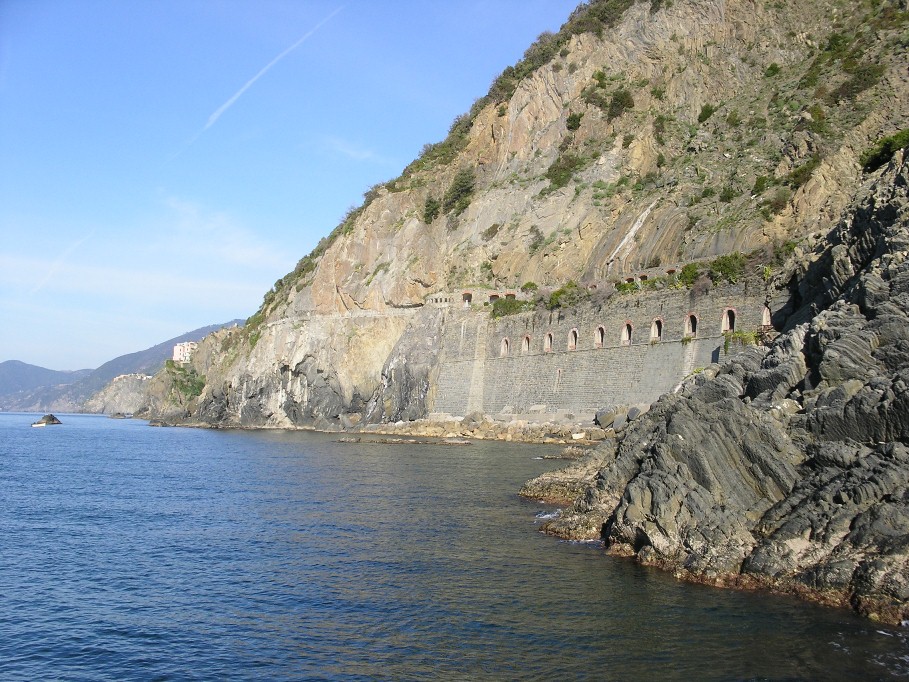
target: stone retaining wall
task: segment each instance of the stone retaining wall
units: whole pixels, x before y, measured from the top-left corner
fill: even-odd
[[[580,417],[590,417],[598,409],[609,404],[649,404],[693,372],[725,357],[723,329],[732,324],[736,331],[758,332],[767,322],[763,287],[752,283],[711,288],[699,294],[692,290],[665,290],[614,296],[600,304],[589,304],[572,309],[520,314],[492,320],[486,311],[448,310],[444,324],[438,379],[432,399],[432,412],[463,415],[477,410],[488,414],[569,411]],[[729,346],[730,354],[742,348],[735,340]],[[688,325],[692,315],[697,320],[694,334]],[[631,325],[631,343],[623,332]]]

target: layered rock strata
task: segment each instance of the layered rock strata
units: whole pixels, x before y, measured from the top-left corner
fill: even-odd
[[[414,419],[448,400],[460,368],[440,353],[439,340],[452,331],[429,302],[444,299],[457,306],[467,290],[509,295],[529,284],[553,291],[571,281],[600,291],[617,284],[655,279],[718,255],[772,248],[789,240],[803,243],[832,224],[861,181],[858,159],[878,138],[909,126],[905,102],[909,94],[904,39],[905,3],[889,0],[876,7],[827,1],[759,3],[751,0],[657,1],[595,0],[578,8],[557,36],[541,36],[512,73],[511,88],[495,88],[454,124],[447,139],[426,149],[398,178],[368,190],[365,201],[270,291],[241,334],[213,336],[198,349],[192,368],[207,379],[203,394],[185,400],[157,382],[148,413],[200,424],[243,426],[316,426]],[[447,405],[438,410],[461,415],[478,408],[496,412],[521,406],[500,376],[484,383],[470,379],[462,413]],[[554,391],[549,407],[591,407],[561,403],[573,378],[557,373],[579,364],[577,358],[563,368],[544,355],[529,372],[549,375]],[[700,340],[671,361],[682,376],[705,363],[684,367]],[[486,372],[510,363],[523,370],[526,364],[514,358],[487,365]],[[542,336],[533,332],[532,348],[541,352]],[[648,386],[648,402],[666,386]],[[579,381],[572,395],[580,396],[588,387]],[[610,327],[606,345],[619,337]],[[579,339],[592,344],[593,329]]]
[[[909,618],[909,264],[909,164],[906,150],[897,153],[887,169],[866,186],[858,201],[828,237],[826,248],[810,263],[793,265],[787,331],[768,347],[752,348],[721,365],[712,365],[660,400],[628,430],[619,447],[600,450],[603,462],[585,490],[561,516],[547,524],[545,531],[573,538],[603,538],[609,551],[665,568],[686,579],[724,586],[763,587],[800,594],[822,602],[849,607],[872,618],[896,624]]]

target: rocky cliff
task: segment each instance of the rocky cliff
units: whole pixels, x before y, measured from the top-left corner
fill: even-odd
[[[142,408],[147,402],[146,392],[152,376],[139,373],[132,373],[117,376],[113,379],[102,389],[87,399],[81,406],[81,411],[100,414],[133,414]]]
[[[434,296],[457,303],[464,288],[512,291],[529,282],[552,290],[571,280],[600,290],[645,272],[651,277],[716,255],[792,245],[812,234],[827,232],[863,180],[859,157],[879,137],[907,126],[906,7],[900,2],[754,2],[747,0],[595,1],[579,7],[558,34],[545,34],[453,126],[447,139],[430,146],[396,179],[368,190],[362,204],[272,289],[241,334],[214,336],[195,361],[194,370],[207,381],[202,393],[168,401],[166,385],[151,400],[164,416],[202,423],[287,426],[352,420],[413,418],[432,409],[434,364],[444,316],[426,308]]]
[[[648,413],[631,425],[618,447],[604,446],[579,468],[530,482],[523,492],[529,496],[565,499],[586,482],[587,490],[546,530],[570,538],[603,538],[610,551],[670,570],[687,579],[721,585],[768,588],[801,594],[826,603],[849,606],[870,617],[897,624],[909,618],[909,367],[909,152],[905,149],[860,191],[858,199],[815,253],[792,262],[785,274],[792,288],[783,334],[769,347],[755,347],[722,365],[712,365],[657,402]]]

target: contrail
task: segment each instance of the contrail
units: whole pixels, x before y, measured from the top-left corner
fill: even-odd
[[[89,233],[69,246],[52,264],[45,276],[34,286],[30,292],[31,296],[35,294],[43,288],[47,283],[59,270],[70,255],[76,249],[89,239],[94,236],[96,230],[92,229]]]
[[[228,109],[260,78],[279,62],[303,43],[344,8],[343,4],[323,19],[294,43],[282,52],[264,67],[254,76],[249,80],[232,96],[214,112],[210,115],[204,127],[198,132],[178,151],[168,158],[168,162],[172,161],[178,157],[188,148],[194,144],[196,140],[216,122],[224,112]]]
[[[343,6],[339,7],[326,17],[293,44],[282,52],[264,67],[254,76],[249,80],[231,97],[214,112],[210,116],[206,124],[201,132],[205,131],[213,125],[227,109],[231,107],[253,84],[284,58],[309,38],[320,28],[342,10]]]

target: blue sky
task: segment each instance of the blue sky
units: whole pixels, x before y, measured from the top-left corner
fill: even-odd
[[[276,1],[202,0],[0,0],[0,361],[15,359],[55,369],[88,368],[204,325],[252,315],[266,291],[339,222],[348,207],[359,204],[367,188],[398,175],[426,143],[443,139],[454,117],[468,109],[503,68],[518,61],[529,44],[544,30],[557,30],[577,3],[573,0]]]

